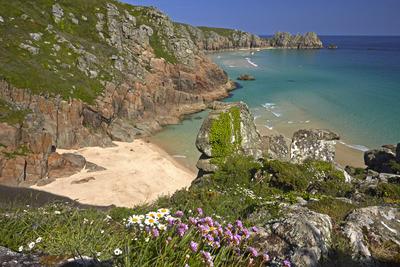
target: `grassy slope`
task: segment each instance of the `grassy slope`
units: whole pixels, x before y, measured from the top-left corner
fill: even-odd
[[[113,208],[106,211],[91,209],[78,209],[64,204],[47,206],[42,208],[20,207],[3,208],[0,213],[0,244],[15,249],[22,245],[26,245],[40,236],[44,240],[33,251],[42,251],[49,255],[61,257],[83,254],[104,259],[114,258],[121,264],[128,266],[150,265],[156,262],[161,266],[183,265],[190,262],[190,266],[201,266],[201,255],[189,251],[189,241],[194,240],[215,256],[216,262],[230,266],[233,261],[243,265],[247,258],[247,254],[237,257],[225,249],[214,250],[207,247],[194,229],[182,239],[176,236],[175,228],[163,233],[157,239],[139,230],[126,229],[124,219],[133,214],[141,214],[164,207],[170,208],[174,212],[181,209],[186,214],[183,220],[187,222],[188,216],[195,216],[196,207],[201,207],[206,214],[221,222],[229,223],[239,219],[247,226],[260,225],[283,214],[278,203],[297,203],[297,197],[319,199],[319,201],[310,201],[309,208],[331,216],[337,229],[348,213],[360,206],[387,203],[399,202],[399,195],[388,199],[383,195],[375,195],[358,206],[335,199],[336,196],[343,196],[345,186],[342,175],[336,172],[332,165],[320,162],[310,162],[305,165],[299,165],[269,161],[261,165],[242,157],[231,157],[212,178],[204,181],[188,190],[180,190],[171,197],[163,197],[151,205],[142,205],[133,209]],[[348,254],[347,240],[342,236],[334,233],[333,253],[344,256]],[[270,178],[255,182],[252,178],[257,169],[266,172],[264,176]],[[121,248],[124,253],[121,257],[113,255],[114,248]],[[318,194],[307,193],[309,188],[319,188]],[[168,246],[167,237],[171,237],[175,247]],[[249,216],[261,210],[260,216]],[[107,215],[113,218],[109,221],[105,220]],[[101,256],[96,256],[97,252],[101,252]],[[296,179],[302,182],[293,183]],[[331,180],[336,181],[333,186]]]

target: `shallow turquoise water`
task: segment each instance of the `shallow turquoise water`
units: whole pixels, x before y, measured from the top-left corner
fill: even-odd
[[[232,80],[241,74],[247,73],[256,77],[256,81],[240,82],[242,88],[235,90],[230,98],[224,101],[243,101],[248,104],[257,118],[256,123],[267,128],[289,133],[299,128],[324,127],[338,132],[346,143],[363,147],[375,147],[389,143],[396,143],[400,141],[400,37],[325,37],[325,43],[333,42],[339,45],[339,50],[265,50],[253,53],[243,51],[222,53],[210,55],[227,72]],[[202,120],[192,118],[179,125],[170,127],[155,136],[155,140],[163,145],[166,150],[187,157],[186,161],[188,165],[193,165],[198,156],[194,146],[194,141]],[[171,140],[177,140],[176,144]]]

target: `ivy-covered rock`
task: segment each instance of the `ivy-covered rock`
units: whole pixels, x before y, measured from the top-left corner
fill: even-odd
[[[216,167],[210,167],[209,162],[217,166],[225,161],[228,156],[237,153],[252,157],[257,160],[262,157],[261,144],[261,139],[259,134],[256,129],[253,117],[246,104],[242,102],[236,103],[228,103],[214,102],[212,107],[213,109],[203,123],[196,140],[196,145],[198,149],[202,154],[201,161],[198,167],[202,170],[203,162],[207,161],[207,168],[203,168],[203,171],[208,172]]]

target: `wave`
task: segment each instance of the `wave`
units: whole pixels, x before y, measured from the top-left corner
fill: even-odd
[[[186,158],[186,156],[184,155],[173,155],[174,158]]]
[[[267,103],[261,105],[265,108],[268,109],[274,108],[276,105],[275,103],[271,103],[267,102]]]
[[[255,67],[257,67],[259,66],[250,60],[252,59],[245,57],[247,58],[245,58],[247,62],[251,65]]]
[[[361,145],[352,144],[348,144],[342,141],[340,141],[338,142],[348,147],[364,152],[369,150],[369,148],[365,146]]]
[[[264,127],[270,130],[273,130],[273,126],[267,124],[265,125],[264,126]]]
[[[231,65],[227,66],[230,68],[235,68],[237,66]]]
[[[271,112],[274,116],[279,117],[283,116],[282,115],[281,113],[275,112],[271,110]]]

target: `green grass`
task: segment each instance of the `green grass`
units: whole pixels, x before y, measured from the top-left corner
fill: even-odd
[[[354,210],[357,206],[353,204],[329,197],[325,197],[323,198],[322,198],[318,201],[311,202],[306,206],[310,209],[315,211],[316,212],[326,214],[330,216],[337,224],[341,223],[350,212]]]

